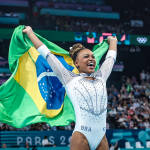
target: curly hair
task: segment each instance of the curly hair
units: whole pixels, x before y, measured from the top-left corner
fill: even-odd
[[[74,44],[71,49],[70,48],[69,54],[73,61],[75,61],[78,55],[77,54],[82,50],[86,49],[82,44],[78,43],[76,44]]]

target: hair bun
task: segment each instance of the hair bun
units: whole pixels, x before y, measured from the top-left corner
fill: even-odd
[[[69,54],[70,56],[73,60],[74,62],[76,60],[77,54],[78,52],[86,48],[82,45],[83,44],[78,43],[76,44],[75,44],[71,47],[70,48]]]

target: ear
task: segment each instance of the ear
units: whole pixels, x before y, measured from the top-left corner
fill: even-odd
[[[78,68],[79,64],[78,60],[76,59],[74,62],[75,67]]]

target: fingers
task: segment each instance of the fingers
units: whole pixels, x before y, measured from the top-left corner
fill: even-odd
[[[27,29],[23,29],[22,32],[25,33],[26,33]]]

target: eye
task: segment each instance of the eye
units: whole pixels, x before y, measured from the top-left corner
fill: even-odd
[[[83,58],[88,58],[89,56],[88,55],[84,55]]]
[[[95,56],[93,54],[92,58],[95,59]]]

